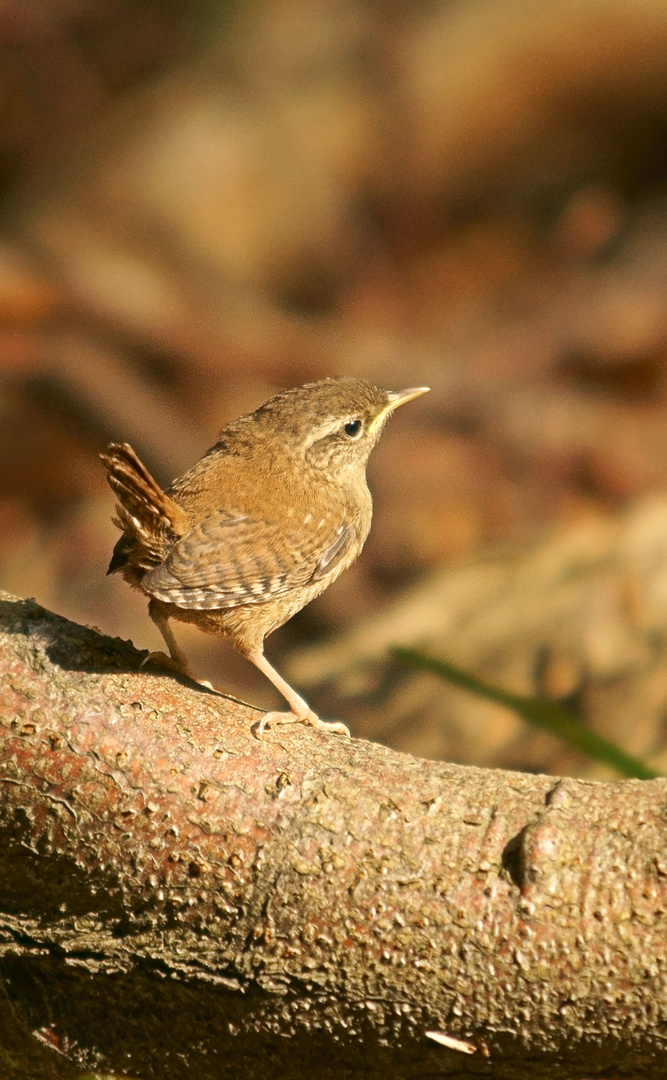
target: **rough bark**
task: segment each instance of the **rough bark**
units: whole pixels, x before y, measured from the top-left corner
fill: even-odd
[[[664,781],[599,784],[421,761],[366,742],[322,735],[300,727],[272,730],[261,743],[252,733],[257,711],[167,677],[137,670],[139,655],[132,646],[53,616],[33,603],[4,598],[0,603],[0,980],[0,1073],[8,1078],[71,1077],[82,1062],[144,1078],[319,1077],[649,1077],[663,1076],[667,1026],[667,864]],[[472,1054],[434,1042],[428,1031],[463,1040]]]

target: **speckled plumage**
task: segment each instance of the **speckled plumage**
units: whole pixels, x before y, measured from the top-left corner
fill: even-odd
[[[303,720],[319,727],[325,726],[270,665],[263,654],[263,639],[332,583],[358,557],[370,529],[373,507],[364,472],[368,458],[392,409],[426,391],[423,387],[395,394],[355,378],[330,378],[279,393],[254,412],[228,425],[208,452],[193,467],[163,492],[128,444],[112,444],[102,458],[118,502],[114,521],[123,534],[115,547],[108,573],[118,572],[149,597],[149,612],[165,638],[174,666],[190,675],[186,658],[176,644],[168,620],[174,618],[227,637],[270,678],[291,705],[291,714],[266,714],[260,729],[272,722]],[[328,729],[346,730],[343,725],[327,725]]]

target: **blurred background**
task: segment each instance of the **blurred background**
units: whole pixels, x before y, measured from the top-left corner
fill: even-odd
[[[407,669],[388,657],[391,644],[423,648],[516,692],[547,696],[577,710],[594,729],[667,769],[667,0],[322,0],[1,0],[0,11],[0,587],[148,649],[161,647],[142,597],[105,572],[117,533],[109,521],[114,503],[97,456],[109,440],[130,441],[161,482],[168,483],[213,443],[221,426],[282,388],[329,374],[355,374],[395,389],[425,383],[433,392],[395,416],[370,464],[375,527],[359,563],[269,642],[268,653],[323,715],[343,718],[360,734],[424,756],[604,778],[613,775],[497,706]],[[224,643],[178,625],[178,637],[200,675],[261,706],[278,704],[269,685]]]

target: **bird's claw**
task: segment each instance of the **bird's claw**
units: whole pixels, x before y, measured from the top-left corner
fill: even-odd
[[[160,650],[154,650],[146,653],[141,660],[138,668],[143,669],[146,665],[151,664],[171,670],[183,674],[182,667],[167,654]]]
[[[160,667],[164,668],[186,678],[201,687],[218,694],[221,693],[207,680],[199,679],[192,671],[187,663],[180,662],[162,651],[158,650],[149,652],[142,659],[139,666],[142,670],[148,663],[153,663]]]
[[[311,726],[316,730],[329,734],[333,733],[351,737],[348,727],[343,722],[323,720],[312,711],[300,715],[294,712],[272,711],[265,714],[256,726],[255,736],[261,740],[266,730],[275,725],[282,725],[298,723],[303,723]]]

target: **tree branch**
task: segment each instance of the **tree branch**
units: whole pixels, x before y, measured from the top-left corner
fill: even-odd
[[[662,1066],[667,1028],[667,869],[664,780],[596,784],[420,761],[373,744],[323,735],[302,727],[274,729],[260,743],[251,732],[258,712],[174,679],[137,670],[139,655],[132,646],[50,615],[33,601],[0,600],[0,975],[8,1006],[0,1006],[0,1069],[7,1078],[72,1077],[75,1065],[92,1064],[143,1078],[301,1077],[314,1070],[317,1076],[403,1077],[489,1075],[494,1077],[657,1076]]]

